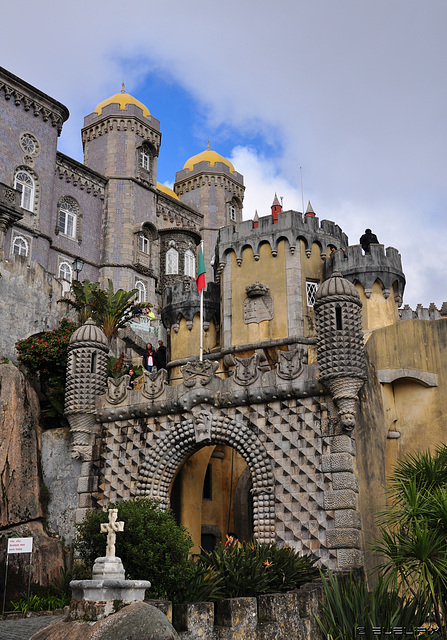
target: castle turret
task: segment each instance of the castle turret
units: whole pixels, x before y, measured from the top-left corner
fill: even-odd
[[[231,162],[216,152],[210,149],[208,145],[206,150],[192,157],[186,162],[182,171],[177,172],[174,188],[175,192],[184,203],[195,208],[204,214],[203,226],[204,256],[208,282],[212,277],[211,262],[214,256],[214,251],[219,228],[224,226],[238,223],[242,221],[242,208],[244,193],[243,176],[236,172]]]
[[[278,222],[278,214],[282,212],[282,207],[279,201],[276,192],[275,195],[273,202],[271,206],[271,211],[273,219],[275,224]]]
[[[337,271],[317,289],[314,307],[317,331],[317,348],[320,379],[329,390],[337,407],[340,423],[346,431],[352,430],[355,424],[356,404],[358,393],[366,377],[365,360],[363,349],[363,342],[360,295],[354,286]]]

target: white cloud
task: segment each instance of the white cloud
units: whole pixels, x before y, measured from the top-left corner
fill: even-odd
[[[53,2],[23,0],[2,9],[1,65],[68,105],[73,115],[63,131],[66,151],[79,159],[82,118],[105,96],[119,90],[123,75],[130,93],[143,84],[145,75],[155,70],[180,83],[205,105],[210,123],[262,133],[277,150],[275,165],[254,151],[239,149],[234,151],[234,164],[246,176],[246,215],[267,213],[275,191],[285,198],[284,206],[302,209],[298,167],[303,166],[305,200],[310,198],[318,216],[335,220],[355,242],[366,226],[373,228],[385,245],[394,245],[401,251],[408,280],[408,300],[442,303],[445,276],[443,239],[446,231],[447,184],[444,177],[447,158],[447,87],[445,79],[447,5],[444,0],[376,0],[367,3],[356,0],[276,0],[227,0],[224,5],[206,0],[146,2],[144,6],[134,0],[91,3],[81,0],[56,9]]]

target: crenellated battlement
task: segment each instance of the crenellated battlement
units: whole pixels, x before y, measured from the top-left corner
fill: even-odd
[[[348,237],[337,224],[328,220],[319,221],[319,217],[303,216],[300,212],[289,210],[279,214],[277,221],[270,215],[258,218],[256,228],[252,220],[245,221],[237,225],[222,228],[219,232],[217,261],[221,270],[226,262],[228,253],[234,251],[239,264],[242,260],[243,250],[248,247],[252,248],[255,258],[259,258],[260,246],[265,243],[269,244],[273,256],[276,256],[279,242],[285,239],[289,242],[290,251],[294,253],[299,244],[300,239],[304,241],[307,255],[310,256],[312,244],[316,243],[320,248],[322,258],[326,257],[327,247],[344,248],[348,247]]]
[[[403,272],[400,253],[393,247],[385,248],[383,244],[371,244],[369,252],[365,255],[360,245],[349,246],[345,251],[335,251],[328,259],[325,264],[325,277],[329,277],[336,270],[340,271],[344,277],[353,283],[359,282],[363,286],[366,296],[370,296],[372,287],[376,281],[380,281],[385,299],[389,296],[392,286],[400,304],[402,300],[405,284],[405,277]]]
[[[440,311],[433,302],[428,307],[424,307],[419,303],[413,311],[410,306],[406,304],[399,312],[400,318],[402,320],[414,319],[425,320],[436,320],[444,318],[447,318],[447,302],[443,302]]]

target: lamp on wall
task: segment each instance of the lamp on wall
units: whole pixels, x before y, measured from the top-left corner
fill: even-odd
[[[80,271],[82,271],[84,265],[84,261],[80,258],[76,258],[73,262],[72,265],[74,272],[75,270],[76,276],[76,280],[79,280],[79,275]]]

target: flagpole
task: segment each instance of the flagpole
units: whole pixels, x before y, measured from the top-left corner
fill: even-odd
[[[199,359],[202,363],[203,359],[203,287],[200,291],[200,342]],[[201,249],[203,255],[203,240],[202,238],[201,245]]]

